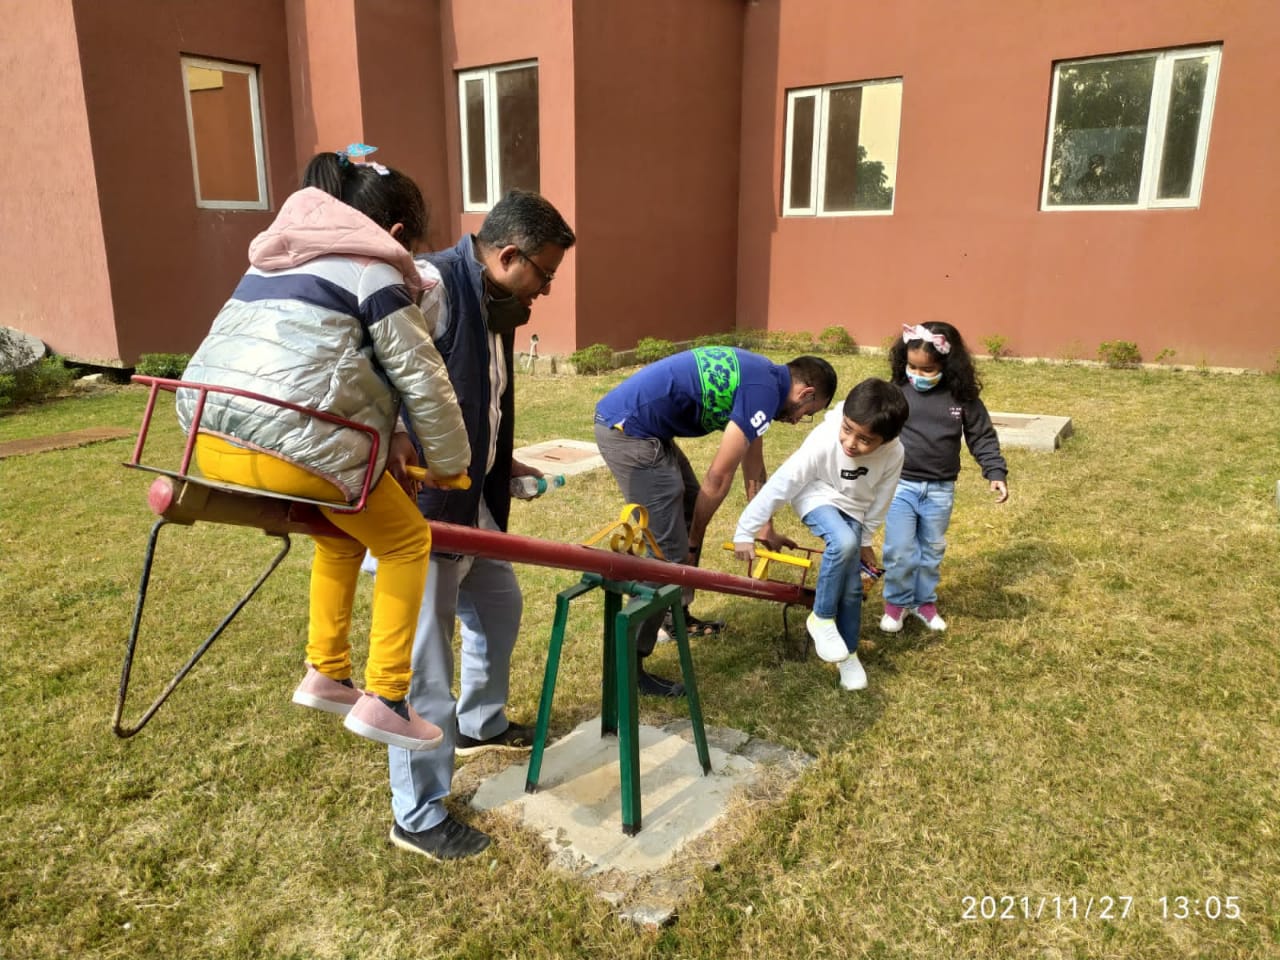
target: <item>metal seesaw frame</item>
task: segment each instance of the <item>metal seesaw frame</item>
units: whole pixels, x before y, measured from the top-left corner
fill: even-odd
[[[346,536],[326,521],[318,508],[354,513],[363,510],[373,483],[381,437],[375,428],[328,413],[241,389],[165,378],[135,375],[132,380],[151,387],[132,456],[125,466],[162,475],[152,485],[148,497],[151,508],[159,516],[150,533],[129,637],[127,642],[112,724],[113,732],[120,738],[130,738],[144,727],[220,635],[278,567],[291,549],[288,525],[272,518],[282,516],[305,526],[328,527],[335,536]],[[245,594],[239,599],[134,724],[125,724],[123,716],[157,543],[161,529],[168,524],[193,525],[214,491],[218,492],[220,505],[231,507],[236,520],[223,515],[216,520],[257,527],[282,542],[279,551]],[[287,496],[190,475],[190,468],[206,402],[210,393],[236,396],[293,411],[367,434],[370,438],[370,459],[358,498],[352,503],[323,501]],[[141,462],[157,398],[161,391],[174,392],[181,388],[198,392],[191,428],[187,436],[179,469],[174,472]]]

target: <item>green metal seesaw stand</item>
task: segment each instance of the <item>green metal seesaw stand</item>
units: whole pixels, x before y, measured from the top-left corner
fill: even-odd
[[[640,787],[636,639],[641,623],[658,612],[671,611],[695,745],[704,776],[712,772],[682,604],[682,589],[675,585],[653,587],[629,581],[612,581],[593,573],[586,573],[578,584],[558,594],[525,790],[529,794],[537,790],[570,601],[598,588],[604,591],[601,736],[616,735],[618,739],[623,833],[632,837],[641,830],[641,791]],[[632,598],[623,608],[624,595]]]

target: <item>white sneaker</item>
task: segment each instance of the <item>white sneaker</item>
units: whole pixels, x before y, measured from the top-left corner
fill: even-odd
[[[901,631],[906,610],[902,607],[885,601],[885,611],[879,623],[879,628],[882,632],[893,633]]]
[[[868,679],[866,673],[855,653],[849,655],[847,659],[838,664],[840,679],[840,686],[846,690],[860,690],[868,687]]]
[[[816,613],[811,613],[806,622],[806,627],[813,640],[818,657],[827,662],[841,662],[850,656],[847,646],[836,625],[834,619],[817,617]]]
[[[947,630],[947,624],[938,613],[935,603],[920,604],[912,613],[927,626],[930,631],[941,632]]]

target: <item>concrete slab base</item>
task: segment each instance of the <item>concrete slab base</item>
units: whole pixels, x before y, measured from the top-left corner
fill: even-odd
[[[1051,452],[1057,449],[1065,438],[1073,435],[1072,424],[1070,417],[991,412],[990,415],[1002,447],[1014,447]]]
[[[506,813],[543,837],[552,855],[552,868],[576,876],[616,906],[621,916],[645,927],[659,927],[675,917],[680,901],[691,893],[699,866],[714,866],[736,838],[748,806],[783,796],[812,758],[726,728],[706,728],[712,772],[703,776],[687,719],[659,727],[639,726],[642,828],[633,838],[623,834],[617,738],[601,737],[599,716],[583,723],[546,749],[537,793],[525,794],[528,764],[526,757],[479,782],[469,802],[474,808]]]
[[[564,439],[557,439],[519,448],[513,452],[516,460],[537,468],[548,474],[560,474],[568,476],[585,472],[604,466],[603,458],[599,455],[596,445],[590,442]]]

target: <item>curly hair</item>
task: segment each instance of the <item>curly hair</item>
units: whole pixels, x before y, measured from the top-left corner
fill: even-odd
[[[957,401],[965,403],[978,399],[982,389],[982,383],[976,371],[970,354],[958,330],[950,324],[942,321],[932,321],[921,324],[932,333],[941,334],[952,347],[946,355],[939,352],[932,343],[917,339],[904,341],[900,338],[896,340],[889,353],[892,376],[892,382],[901,386],[907,384],[906,368],[908,351],[915,349],[924,349],[928,355],[940,363],[943,375],[941,385],[946,387]]]

